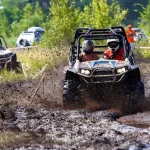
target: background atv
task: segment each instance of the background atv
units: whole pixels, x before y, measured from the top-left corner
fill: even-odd
[[[112,27],[109,29],[99,29],[81,28],[77,29],[74,38],[74,40],[71,45],[69,53],[69,66],[65,67],[65,78],[63,82],[63,105],[66,109],[66,107],[74,106],[79,108],[85,104],[85,98],[89,97],[100,102],[102,101],[110,104],[117,101],[126,113],[130,112],[134,112],[137,108],[136,102],[144,99],[144,86],[141,80],[140,72],[138,66],[134,64],[133,57],[131,60],[129,57],[130,45],[127,40],[124,28],[120,26],[118,27]],[[107,39],[119,39],[120,43],[120,47],[123,47],[125,51],[125,55],[126,61],[112,60],[106,60],[102,58],[103,51],[107,49]],[[95,49],[93,53],[97,53],[100,59],[98,60],[83,62],[79,62],[79,54],[82,53],[81,44],[83,41],[88,39],[93,40],[95,44]]]
[[[8,49],[6,42],[3,36],[0,36],[0,70],[3,70],[5,67],[8,71],[13,70],[17,72],[22,72],[22,67],[21,63],[17,61],[17,58],[16,53],[13,52]]]

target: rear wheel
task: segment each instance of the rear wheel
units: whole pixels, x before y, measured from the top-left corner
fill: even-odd
[[[16,64],[15,69],[16,73],[22,73],[23,72],[22,63],[20,62],[16,62]]]
[[[63,100],[63,107],[66,108],[79,108],[83,107],[84,101],[83,103],[82,91],[81,86],[79,81],[75,80],[64,80],[63,85],[63,94],[62,92]]]
[[[16,63],[17,57],[15,53],[12,53],[11,59],[8,60],[6,64],[6,67],[8,71],[15,70]]]
[[[27,40],[26,39],[22,39],[19,41],[19,45],[17,46],[22,47],[29,46],[29,44]]]

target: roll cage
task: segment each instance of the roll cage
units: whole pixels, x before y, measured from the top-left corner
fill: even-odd
[[[76,30],[73,42],[71,43],[70,52],[70,61],[73,66],[75,62],[75,61],[79,59],[79,55],[82,51],[82,46],[81,44],[83,40],[87,40],[100,41],[110,39],[119,39],[120,45],[120,47],[123,47],[125,51],[125,57],[128,58],[130,49],[130,45],[127,39],[125,31],[123,27],[121,26],[114,26],[114,27],[98,29],[86,28],[79,28]],[[104,50],[94,51],[93,53],[103,54],[107,47],[107,46],[106,42],[105,44],[95,45],[94,47],[98,49],[99,48]]]
[[[4,37],[0,35],[0,46],[3,47],[4,50],[8,48],[7,44]]]

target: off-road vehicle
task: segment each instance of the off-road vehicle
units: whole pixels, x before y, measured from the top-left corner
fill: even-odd
[[[24,31],[21,33],[17,39],[16,43],[16,47],[23,47],[32,46],[36,44],[34,43],[39,43],[40,40],[45,31],[42,27],[32,27],[30,28],[26,31]]]
[[[72,44],[69,51],[69,65],[65,67],[64,74],[65,72],[65,77],[63,81],[62,92],[63,102],[63,106],[66,107],[74,106],[77,107],[83,106],[85,103],[85,99],[89,97],[96,100],[100,102],[107,102],[111,103],[117,99],[121,102],[121,105],[126,108],[133,108],[138,100],[143,100],[144,96],[144,86],[141,80],[140,70],[138,66],[134,64],[133,58],[130,58],[129,53],[130,49],[130,45],[127,40],[124,28],[121,26],[117,26],[106,29],[77,28]],[[103,59],[103,55],[102,55],[107,48],[107,39],[119,39],[120,47],[123,47],[125,51],[125,61],[118,60],[108,59],[110,60]],[[82,62],[79,61],[79,57],[82,52],[82,42],[85,40],[92,40],[95,44],[93,53],[97,53],[99,56],[99,60],[97,60]]]
[[[17,59],[16,53],[9,50],[9,49],[3,36],[0,36],[0,70],[2,70],[6,68],[8,71],[13,70],[17,72],[21,72],[22,70],[21,62],[18,62]]]

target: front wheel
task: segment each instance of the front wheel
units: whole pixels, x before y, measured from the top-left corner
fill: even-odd
[[[75,80],[64,80],[63,83],[63,88],[62,86],[63,90],[62,92],[63,102],[63,107],[66,108],[81,108],[83,105],[84,104],[82,94],[81,95],[82,91],[80,88],[81,86],[79,81]]]
[[[125,87],[124,92],[123,96],[124,95],[122,103],[122,109],[123,113],[128,114],[130,114],[140,112],[143,110],[142,105],[142,104],[145,99],[144,85],[143,82],[139,81],[135,82],[137,83],[127,84]]]

